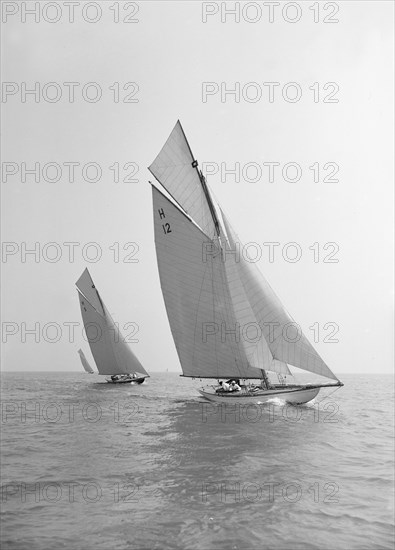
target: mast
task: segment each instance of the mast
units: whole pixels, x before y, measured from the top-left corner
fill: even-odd
[[[192,158],[191,166],[196,169],[201,185],[209,207],[210,212],[212,216],[217,235],[220,238],[220,225],[216,213],[215,209],[208,187],[204,176],[202,172],[198,167],[198,161],[194,157],[193,153],[187,138],[183,129],[179,121],[177,122],[180,124],[181,130],[183,135],[191,156]]]
[[[266,389],[270,389],[270,385],[271,387],[266,371],[263,369],[261,369],[262,377],[266,387]]]
[[[196,168],[199,178],[201,184],[209,207],[210,212],[212,216],[217,235],[220,239],[221,234],[220,227],[216,212],[207,184],[206,180],[202,172],[198,167],[198,161],[193,159],[192,166],[194,168]],[[266,372],[263,368],[259,370],[261,370],[262,378],[264,382],[267,389],[270,389],[270,383]],[[184,135],[189,147],[189,144],[184,133]],[[190,150],[192,155],[191,148]]]
[[[204,176],[202,172],[198,167],[198,161],[194,160],[192,163],[192,167],[196,168],[199,177],[209,208],[210,212],[212,216],[217,235],[220,238],[220,225],[216,213],[215,209],[208,187]]]
[[[199,161],[195,160],[192,162],[192,166],[195,167],[198,173],[201,184],[212,216],[217,235],[220,239],[221,234],[219,221],[218,220],[213,202],[204,176],[201,170],[198,169],[198,162]],[[262,378],[265,384],[267,389],[270,389],[270,384],[269,379],[265,370],[262,367],[261,370]]]

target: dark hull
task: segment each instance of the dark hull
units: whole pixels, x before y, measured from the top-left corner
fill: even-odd
[[[132,384],[130,383],[137,384],[141,385],[140,384],[144,383],[146,377],[140,377],[138,378],[122,380],[115,380],[115,381],[110,378],[111,379],[106,379],[107,383],[114,384]]]

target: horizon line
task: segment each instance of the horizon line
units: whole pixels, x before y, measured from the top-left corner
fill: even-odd
[[[0,369],[0,373],[28,373],[32,372],[55,373],[61,373],[72,374],[72,373],[87,374],[82,370],[38,370],[34,369],[30,370],[14,370]],[[370,372],[358,371],[343,371],[338,374],[365,374],[369,375],[382,374],[389,374],[394,375],[395,371],[375,371],[374,373]],[[166,371],[160,370],[162,371],[150,371],[153,373],[167,373],[178,374],[182,375],[183,372],[170,370]],[[100,376],[109,376],[107,375],[101,375],[97,372],[93,373]],[[205,378],[198,375],[192,378]],[[297,373],[297,375],[303,374],[305,373]],[[316,373],[311,373],[309,374],[313,375]],[[308,373],[306,370],[306,376]],[[219,376],[218,378],[224,378]]]

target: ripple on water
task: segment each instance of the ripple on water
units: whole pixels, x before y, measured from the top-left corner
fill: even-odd
[[[17,403],[59,403],[64,413],[73,404],[74,418],[64,414],[58,422],[35,421],[31,416],[22,423],[20,415],[9,416],[3,424],[3,484],[8,488],[3,506],[1,540],[4,548],[38,550],[44,548],[90,549],[86,542],[96,549],[235,549],[245,550],[268,548],[276,550],[393,549],[393,461],[391,441],[393,420],[391,379],[383,385],[382,377],[350,378],[344,387],[325,403],[292,408],[277,400],[245,415],[221,410],[201,400],[196,391],[199,383],[171,375],[152,377],[141,387],[125,388],[95,383],[83,374],[35,374],[8,375],[3,378],[3,399]],[[100,407],[101,415],[95,422],[82,414],[84,405],[93,403]],[[22,483],[34,492],[22,495]],[[35,484],[39,484],[39,493],[34,491]],[[56,500],[58,486],[60,498]]]

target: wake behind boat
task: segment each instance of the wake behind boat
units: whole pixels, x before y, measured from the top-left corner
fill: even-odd
[[[343,385],[319,355],[284,308],[281,302],[255,265],[240,253],[241,244],[226,215],[212,197],[208,186],[188,143],[179,120],[165,144],[149,169],[169,196],[162,193],[156,186],[152,185],[156,252],[161,285],[168,317],[184,376],[195,378],[234,379],[231,389],[226,389],[226,382],[217,387],[210,387],[200,390],[200,394],[211,401],[256,403],[279,397],[290,403],[305,403],[315,398],[322,387],[338,387]],[[284,375],[292,375],[289,365],[337,382],[304,385],[292,384],[271,384],[267,371],[276,373],[280,381]],[[235,382],[242,379],[246,380],[243,385]],[[247,380],[258,380],[256,385]]]
[[[76,283],[84,326],[92,354],[95,360],[99,375],[112,375],[105,381],[115,384],[142,384],[149,375],[140,362],[125,342],[120,330],[114,322],[93,282],[88,270],[86,268]],[[88,363],[84,355],[86,364],[82,363],[85,369]]]

